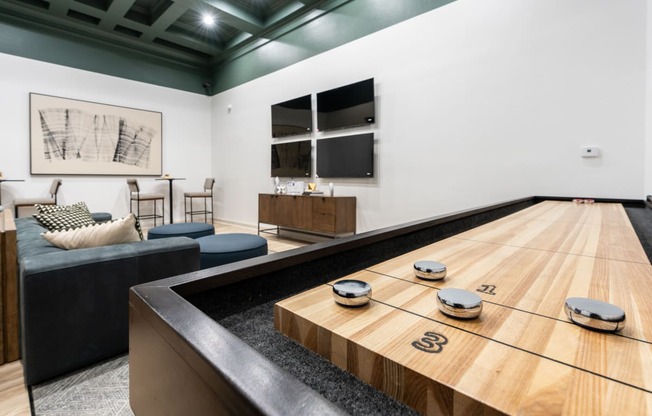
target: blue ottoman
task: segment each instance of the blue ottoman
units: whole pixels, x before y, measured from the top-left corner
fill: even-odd
[[[214,235],[198,238],[197,241],[200,245],[200,268],[204,269],[238,261],[268,254],[267,239],[253,234],[231,233]]]
[[[107,222],[112,220],[112,214],[107,212],[94,212],[90,214],[92,218],[95,222],[100,223]]]
[[[174,237],[183,236],[195,239],[206,236],[210,236],[215,234],[215,230],[213,224],[203,223],[179,223],[175,224],[168,224],[159,226],[152,228],[148,231],[147,240]]]

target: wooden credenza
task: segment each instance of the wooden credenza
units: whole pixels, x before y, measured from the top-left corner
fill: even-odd
[[[338,197],[293,195],[259,194],[258,213],[258,228],[259,232],[267,230],[261,230],[260,224],[269,224],[276,225],[277,233],[281,227],[311,233],[336,237],[349,234],[356,234],[356,197]]]

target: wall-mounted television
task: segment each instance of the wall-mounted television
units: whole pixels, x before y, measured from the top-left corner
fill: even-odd
[[[311,177],[311,140],[282,143],[271,144],[271,177]]]
[[[312,130],[312,104],[311,95],[305,95],[305,96],[279,103],[271,106],[272,132],[272,137],[277,138],[310,133]]]
[[[369,178],[374,177],[374,133],[345,136],[317,140],[317,158],[316,176],[322,178],[358,178],[362,177]]]
[[[345,128],[371,124],[375,123],[375,102],[374,79],[373,78],[341,87],[317,93],[317,128],[321,131]]]

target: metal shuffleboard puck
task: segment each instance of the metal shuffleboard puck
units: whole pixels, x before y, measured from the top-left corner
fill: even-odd
[[[455,318],[470,319],[478,317],[482,311],[483,305],[481,297],[473,293],[466,290],[453,288],[440,289],[437,295],[437,305],[440,311],[444,314]]]
[[[423,260],[421,261],[416,261],[414,264],[414,270],[415,276],[421,279],[434,281],[441,280],[445,278],[447,273],[446,265],[435,261]]]
[[[620,308],[612,304],[588,298],[573,297],[565,300],[565,312],[571,322],[588,329],[605,332],[616,332],[624,328],[626,319],[625,312]]]
[[[363,281],[355,280],[340,280],[333,285],[333,295],[335,302],[343,306],[356,307],[363,306],[367,304],[371,298],[372,294],[372,289],[369,284]]]

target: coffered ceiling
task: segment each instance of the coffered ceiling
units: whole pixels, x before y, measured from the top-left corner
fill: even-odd
[[[0,0],[0,19],[10,19],[45,32],[61,32],[84,37],[100,44],[109,44],[204,69],[213,68],[217,65],[291,29],[346,2],[330,0]],[[202,18],[206,13],[215,17],[215,23],[211,28],[202,24]]]

